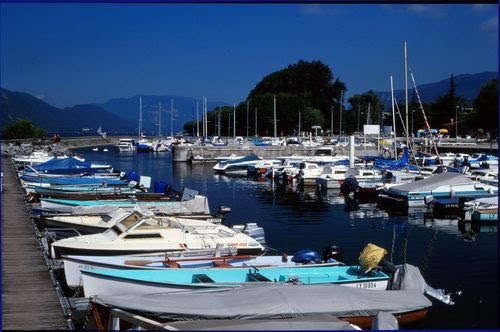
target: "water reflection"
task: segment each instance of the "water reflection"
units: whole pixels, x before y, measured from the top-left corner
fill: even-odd
[[[498,229],[498,222],[489,224],[487,223],[475,223],[462,221],[458,221],[458,228],[461,232],[463,236],[464,241],[476,241],[477,234],[482,233],[497,233]]]

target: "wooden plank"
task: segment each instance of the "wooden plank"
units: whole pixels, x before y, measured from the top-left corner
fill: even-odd
[[[2,329],[7,330],[65,330],[69,329],[68,321],[64,314],[54,285],[51,280],[49,272],[34,229],[34,225],[30,219],[29,210],[24,200],[24,193],[21,189],[11,162],[10,158],[3,157],[1,163],[3,175],[2,202],[1,216],[2,222]]]

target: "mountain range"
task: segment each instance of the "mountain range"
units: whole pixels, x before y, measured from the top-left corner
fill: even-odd
[[[455,75],[454,80],[456,84],[456,95],[465,99],[466,101],[471,103],[477,97],[482,85],[493,79],[498,79],[498,72],[482,72],[484,73]],[[447,93],[450,88],[450,77],[434,83],[418,85],[417,86],[418,93],[423,103],[430,103],[435,101],[439,97]],[[391,91],[386,92],[375,92],[382,102],[386,111],[391,110]],[[405,101],[404,90],[394,90],[394,96],[396,101],[400,103]],[[409,78],[408,89],[408,97],[410,102],[414,90],[411,82],[411,78]]]
[[[102,104],[82,104],[64,108],[57,108],[27,93],[6,90],[2,88],[1,93],[2,123],[4,125],[19,119],[29,119],[36,125],[50,132],[69,133],[76,133],[86,131],[96,132],[99,125],[106,133],[138,133],[141,112],[143,132],[147,135],[158,135],[159,125],[163,135],[168,135],[182,131],[184,123],[201,117],[202,111],[202,101],[187,97],[169,95],[165,96],[139,95],[127,98],[118,98],[112,99]],[[454,76],[456,87],[456,94],[465,99],[471,101],[476,98],[482,85],[494,78],[498,78],[497,72],[485,72],[476,74],[467,74]],[[434,83],[422,84],[417,87],[422,102],[427,103],[435,101],[438,97],[445,94],[449,89],[450,77]],[[390,92],[375,92],[384,104],[386,110],[390,110],[391,104],[391,96]],[[227,106],[231,104],[221,101],[207,101],[208,112],[219,106]],[[402,102],[404,98],[404,90],[395,90],[394,94],[397,101]],[[410,99],[413,89],[409,89]],[[142,109],[139,105],[142,100]],[[161,115],[159,111],[161,105]]]

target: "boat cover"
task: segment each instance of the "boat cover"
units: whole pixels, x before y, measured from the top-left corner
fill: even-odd
[[[187,215],[192,214],[210,214],[210,210],[207,196],[197,195],[194,198],[186,201],[176,202],[177,201],[171,202],[167,205],[156,205],[154,201],[149,204],[144,204],[140,206],[136,205],[132,206],[123,206],[119,208],[127,210],[140,209],[138,210],[144,213],[148,213],[151,211],[163,213],[168,215],[183,214]],[[116,205],[86,206],[77,205],[79,206],[72,206],[71,213],[75,215],[98,214],[105,214],[117,209]]]
[[[64,185],[90,185],[115,186],[125,186],[129,183],[125,180],[113,178],[99,177],[58,177],[50,178],[40,177],[28,175],[21,175],[20,179],[27,182],[31,182],[39,184]]]
[[[54,158],[49,160],[45,162],[31,167],[38,172],[52,172],[61,170],[80,169],[87,170],[91,169],[91,163],[79,160],[73,157],[67,157],[69,158],[60,159]]]
[[[316,331],[321,330],[335,331],[342,330],[360,330],[348,323],[330,315],[319,315],[317,316],[312,316],[307,319],[302,318],[292,319],[270,319],[248,320],[206,320],[180,321],[170,322],[162,326],[171,330],[213,330],[217,331],[224,330],[242,330],[246,331],[253,330],[268,331],[279,330],[292,331],[290,330],[308,331],[312,330]]]
[[[298,318],[321,314],[330,314],[336,316],[367,316],[385,312],[393,314],[413,311],[429,307],[433,304],[418,290],[399,290],[379,291],[342,286],[333,284],[319,285],[264,284],[252,286],[219,290],[160,293],[141,295],[130,295],[96,296],[90,300],[95,301],[125,310],[142,312],[163,319],[183,320],[204,319],[257,319]]]
[[[417,191],[426,192],[431,191],[441,186],[448,185],[469,184],[478,182],[471,179],[466,175],[458,173],[450,172],[440,173],[421,180],[405,184],[399,185],[391,188],[387,191],[404,192],[419,192]]]

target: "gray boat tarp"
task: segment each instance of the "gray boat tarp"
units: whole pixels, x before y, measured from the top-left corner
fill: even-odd
[[[443,173],[437,174],[427,178],[409,183],[396,186],[389,189],[389,191],[394,192],[413,192],[420,191],[424,192],[433,190],[440,186],[447,185],[454,185],[476,183],[478,181],[474,181],[464,174],[449,172]]]
[[[153,200],[150,204],[146,204],[126,206],[105,205],[97,206],[78,206],[72,207],[71,213],[75,215],[94,214],[103,214],[108,213],[118,208],[118,207],[125,210],[137,209],[144,213],[148,213],[148,211],[152,211],[164,213],[168,215],[185,214],[183,215],[196,214],[210,214],[210,210],[207,196],[197,195],[191,199],[184,201],[172,201],[171,204],[165,205],[155,205]]]
[[[418,268],[409,264],[397,265],[397,270],[392,278],[392,282],[389,289],[396,290],[403,290],[416,289],[435,298],[436,299],[446,304],[453,305],[454,303],[452,300],[450,295],[445,293],[443,289],[435,289],[427,284]]]
[[[126,310],[155,316],[160,319],[177,320],[222,319],[275,319],[308,317],[312,315],[327,314],[334,316],[365,316],[376,315],[380,312],[395,314],[409,312],[426,308],[431,306],[432,302],[428,299],[418,290],[396,290],[378,291],[342,286],[333,284],[321,285],[302,285],[272,284],[211,291],[161,293],[141,295],[94,296],[91,301]]]
[[[352,325],[329,315],[317,315],[311,316],[306,319],[302,318],[284,319],[240,320],[203,320],[170,322],[164,325],[167,329],[188,330],[246,330],[244,331],[253,330],[267,331],[274,330],[299,330],[303,331],[308,330],[326,330],[330,331],[345,330],[359,330]]]

